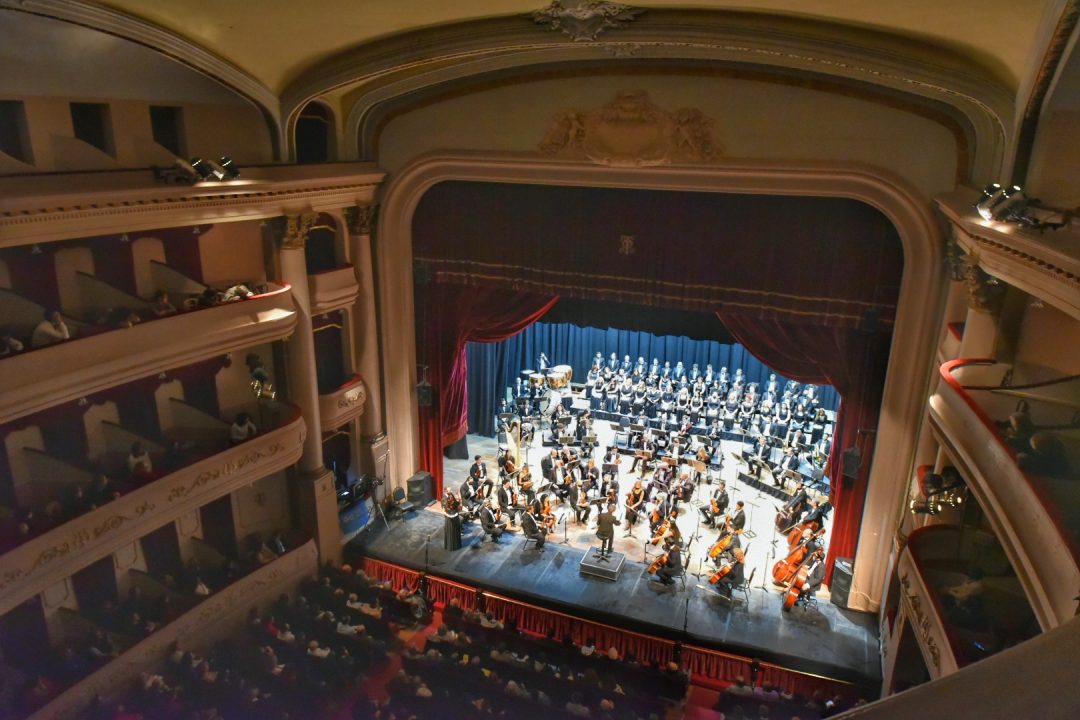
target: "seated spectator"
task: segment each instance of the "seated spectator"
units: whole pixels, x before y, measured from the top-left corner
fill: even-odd
[[[207,287],[198,297],[196,302],[198,307],[212,307],[221,304],[224,300],[224,294],[210,287]]]
[[[155,317],[161,317],[173,314],[177,312],[176,308],[170,301],[167,291],[163,289],[160,289],[154,294],[151,305],[151,311]]]
[[[740,696],[750,696],[754,694],[754,690],[746,684],[745,676],[740,675],[736,677],[734,684],[725,689],[725,693],[729,695]]]
[[[276,531],[268,544],[271,550],[279,555],[283,555],[288,551],[280,531]]]
[[[1027,450],[1018,454],[1019,467],[1025,472],[1050,478],[1063,479],[1069,477],[1071,471],[1064,444],[1056,434],[1046,431],[1039,431],[1030,437]]]
[[[233,444],[238,444],[246,441],[256,436],[258,431],[251,417],[248,413],[239,413],[234,420],[230,428],[230,439]]]
[[[774,687],[771,682],[765,681],[759,687],[754,690],[754,696],[768,700],[779,700],[779,694]]]
[[[260,544],[255,556],[256,562],[260,565],[266,565],[276,560],[278,556],[270,549],[268,545],[265,542]]]
[[[31,347],[40,348],[70,339],[70,332],[58,310],[45,310],[44,319],[34,328],[31,338]]]
[[[587,657],[591,657],[596,651],[595,640],[589,637],[585,642],[580,648],[580,652],[582,656]]]
[[[140,441],[135,441],[132,445],[127,460],[128,471],[132,478],[139,479],[145,479],[151,477],[153,465],[149,455]]]
[[[582,703],[582,695],[578,692],[574,692],[565,706],[565,711],[570,715],[576,717],[591,717],[590,709]]]
[[[99,507],[120,497],[121,492],[107,475],[100,474],[96,479],[89,494],[90,501],[94,507]]]
[[[0,335],[0,357],[14,354],[23,351],[24,347],[23,343],[14,337],[10,331],[4,330]]]
[[[141,317],[134,311],[125,307],[118,307],[109,311],[106,324],[116,328],[129,328],[141,322]]]

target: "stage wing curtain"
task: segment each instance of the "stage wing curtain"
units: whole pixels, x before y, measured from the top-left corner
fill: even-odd
[[[738,340],[763,362],[797,381],[833,385],[842,397],[827,472],[831,479],[831,501],[834,507],[832,532],[828,550],[826,583],[830,583],[835,560],[840,557],[854,557],[865,496],[869,462],[864,462],[856,478],[844,478],[842,471],[843,449],[855,446],[862,448],[864,459],[872,455],[891,334],[871,326],[858,329],[803,323],[792,323],[721,310],[717,314]]]
[[[432,386],[434,398],[432,405],[420,408],[421,468],[431,473],[436,482],[436,495],[442,494],[442,449],[458,440],[466,434],[468,415],[466,342],[495,342],[516,334],[540,318],[557,302],[559,298],[494,287],[477,287],[440,283],[418,284],[417,292],[421,309],[418,318],[418,362],[428,367],[427,377]]]

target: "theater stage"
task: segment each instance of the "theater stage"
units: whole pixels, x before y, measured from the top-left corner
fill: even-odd
[[[687,575],[685,592],[679,583],[666,588],[649,581],[640,553],[629,553],[617,582],[579,575],[579,563],[589,542],[596,543],[593,531],[571,524],[567,533],[576,546],[560,544],[563,531],[550,536],[544,553],[537,553],[531,544],[523,551],[524,537],[519,533],[505,535],[501,543],[483,542],[479,523],[466,523],[461,550],[443,550],[444,518],[435,505],[389,522],[389,530],[378,520],[350,543],[349,551],[474,586],[480,586],[506,596],[605,623],[767,661],[793,669],[877,688],[881,677],[876,616],[842,610],[825,601],[808,610],[797,608],[789,613],[782,612],[778,592],[762,588],[759,570],[747,606],[738,592],[735,606],[728,605],[703,578]]]

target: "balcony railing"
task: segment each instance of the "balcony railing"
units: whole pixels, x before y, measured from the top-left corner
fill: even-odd
[[[1032,637],[1040,631],[1029,603],[995,536],[975,529],[948,525],[933,525],[913,531],[899,559],[898,570],[903,596],[914,631],[935,678],[944,675]]]
[[[354,375],[348,381],[331,392],[319,397],[321,425],[326,429],[333,429],[363,414],[366,397],[366,388],[360,375]]]
[[[0,377],[0,424],[8,421],[149,375],[199,361],[234,350],[283,338],[291,333],[297,323],[290,286],[271,286],[271,291],[244,300],[177,314],[113,331],[76,339],[33,350],[3,359]]]
[[[254,438],[197,461],[38,536],[0,556],[0,615],[55,583],[144,535],[148,530],[156,528],[256,480],[292,465],[301,455],[306,429],[298,409],[288,406],[290,414],[279,423]]]
[[[35,719],[77,717],[96,696],[110,695],[137,679],[140,673],[162,665],[171,653],[170,646],[176,641],[182,649],[203,653],[219,638],[230,634],[243,623],[249,609],[267,604],[283,592],[290,592],[304,580],[318,573],[318,559],[314,541],[309,541],[208,597],[190,610],[125,651],[119,657],[74,685],[29,717]]]
[[[341,267],[308,276],[310,303],[312,312],[316,314],[341,309],[355,303],[359,293],[359,288],[353,266],[347,265]]]
[[[1043,628],[1054,627],[1074,615],[1076,589],[1080,584],[1080,498],[1074,477],[1051,477],[1022,469],[1019,454],[1004,436],[999,421],[1005,421],[1016,408],[1021,388],[1001,386],[1009,367],[989,360],[960,359],[942,364],[937,392],[930,400],[930,418],[941,439],[962,470],[1016,569]],[[1040,383],[1023,392],[1036,426],[1058,428],[1053,432],[1064,439],[1075,468],[1076,430],[1067,428],[1073,411],[1068,402],[1068,392],[1054,393],[1050,384]]]

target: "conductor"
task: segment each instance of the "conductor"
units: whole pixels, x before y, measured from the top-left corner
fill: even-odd
[[[602,540],[602,546],[599,554],[600,558],[605,560],[611,555],[613,547],[613,540],[617,523],[614,513],[616,507],[614,503],[608,503],[606,511],[599,514],[598,518],[597,537]]]

